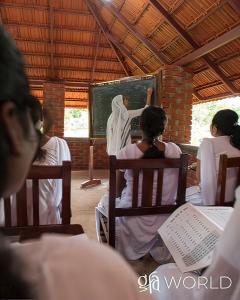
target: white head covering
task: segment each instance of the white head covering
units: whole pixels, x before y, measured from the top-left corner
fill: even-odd
[[[122,95],[118,95],[113,98],[112,103],[112,112],[108,120],[107,125],[107,151],[108,155],[117,155],[117,154],[121,148],[121,144],[123,139],[125,138],[125,133],[123,137],[124,129],[124,125],[125,125],[128,118],[129,117],[127,109],[124,104],[123,101],[123,97]]]

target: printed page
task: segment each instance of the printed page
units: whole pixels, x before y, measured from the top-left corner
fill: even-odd
[[[196,208],[200,211],[212,221],[210,222],[214,222],[221,230],[225,230],[224,229],[227,223],[230,218],[234,208],[230,207],[214,206],[212,207],[203,206],[199,206]]]
[[[208,219],[204,214],[199,211],[196,207],[189,203],[187,203],[176,210],[158,230],[159,233],[173,257],[180,270],[184,272],[192,271],[201,269],[207,266],[211,263],[213,250],[217,241],[223,231]]]

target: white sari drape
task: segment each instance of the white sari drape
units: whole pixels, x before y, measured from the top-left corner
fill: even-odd
[[[112,99],[112,112],[108,120],[107,125],[107,151],[108,155],[115,155],[118,153],[122,146],[122,141],[126,139],[126,136],[131,133],[129,131],[130,127],[126,128],[124,128],[128,119],[128,112],[126,108],[123,103],[123,97],[122,95],[118,95]]]

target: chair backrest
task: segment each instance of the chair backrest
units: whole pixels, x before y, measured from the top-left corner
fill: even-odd
[[[108,243],[113,247],[115,247],[115,217],[128,216],[153,215],[160,214],[172,213],[176,208],[185,203],[186,183],[187,176],[188,154],[182,154],[180,158],[150,159],[133,159],[135,160],[125,159],[117,160],[115,156],[110,156],[110,171],[109,194],[109,206],[108,229]],[[117,192],[116,187],[117,170],[126,170],[128,169],[132,170],[133,174],[132,206],[129,208],[116,208],[115,205]],[[162,195],[163,185],[164,169],[172,169],[174,168],[179,170],[177,193],[176,203],[170,205],[162,205]],[[154,177],[157,172],[157,180],[156,203],[153,203],[153,191]],[[142,194],[141,205],[139,205],[139,176],[142,176]]]
[[[225,199],[226,188],[227,176],[227,169],[232,168],[238,168],[237,173],[236,184],[236,188],[240,183],[240,157],[236,157],[228,158],[227,154],[222,154],[221,156],[220,154],[219,167],[218,177],[217,188],[216,201],[216,205],[220,206],[229,205],[233,205],[234,203],[234,199],[232,199],[233,201],[229,203],[227,202],[226,204]]]
[[[33,221],[33,225],[39,225],[39,180],[44,179],[62,179],[62,224],[70,224],[71,212],[70,204],[71,194],[71,161],[63,161],[63,164],[58,166],[37,166],[33,165],[30,170],[27,176],[27,180],[32,180],[32,193]],[[28,226],[27,203],[27,185],[26,181],[21,189],[16,195],[16,208],[17,226]],[[12,214],[11,203],[10,198],[4,198],[5,226],[8,227],[12,226]]]
[[[17,236],[17,241],[20,242],[31,239],[39,239],[42,235],[46,233],[49,234],[63,234],[72,236],[77,235],[83,234],[85,232],[80,224],[57,224],[55,225],[44,225],[34,226],[4,227],[0,227],[0,233],[11,238],[12,237],[16,238]]]

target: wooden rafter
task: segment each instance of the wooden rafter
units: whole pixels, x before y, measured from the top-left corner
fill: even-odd
[[[86,90],[89,86],[89,82],[90,81],[86,80],[79,81],[75,79],[67,81],[61,80],[58,81],[61,82],[65,84],[67,90],[68,86],[70,88],[86,88]],[[31,86],[35,86],[42,87],[46,80],[41,79],[36,76],[28,76],[29,81],[30,85]]]
[[[82,48],[89,47],[96,47],[96,44],[92,43],[76,42],[65,41],[59,40],[54,40],[54,44],[69,46],[84,47]],[[36,44],[42,45],[44,41],[44,43],[50,43],[50,42],[46,40],[45,41],[38,39],[40,40],[25,38],[21,38],[17,37],[13,39],[15,40],[15,41],[31,43]],[[110,49],[110,46],[105,44],[100,44],[99,47],[102,48]]]
[[[143,15],[144,15],[147,10],[149,5],[150,5],[147,1],[144,6],[143,7],[143,8],[140,12],[136,17],[133,22],[133,25],[136,25],[139,21]]]
[[[35,27],[43,29],[49,29],[49,25],[47,24],[42,24],[27,22],[21,21],[21,23],[11,22],[7,21],[3,23],[8,27],[26,27],[33,28]],[[59,26],[54,25],[55,30],[59,30],[73,32],[82,32],[97,33],[97,30],[89,28],[78,27],[74,26],[66,26],[68,25],[61,26],[57,25]]]
[[[76,55],[62,54],[58,53],[60,54],[55,54],[54,57],[59,58],[80,59],[78,60],[94,60],[94,56]],[[26,57],[30,56],[29,57],[37,56],[38,57],[45,57],[50,56],[50,52],[29,52],[21,51],[24,56]],[[117,64],[118,60],[116,58],[104,57],[99,57],[98,55],[98,61],[107,62],[116,62]]]
[[[178,0],[180,1],[175,1],[175,2],[171,8],[169,12],[170,13],[172,14],[173,13],[176,11],[184,4],[185,0]]]
[[[95,18],[96,22],[97,22],[101,29],[104,33],[108,41],[109,39],[121,52],[123,54],[129,58],[143,73],[147,73],[148,72],[146,68],[137,61],[125,48],[120,45],[117,41],[110,33],[108,29],[102,19],[97,12],[95,5],[92,4],[90,0],[85,0],[88,7],[91,12]]]
[[[213,99],[219,100],[219,99],[233,96],[233,95],[229,92],[224,92],[226,93],[216,94],[218,95],[213,95],[205,97],[202,97],[201,95],[201,99],[198,99],[202,101],[206,101],[215,100]],[[235,95],[234,96],[238,96],[240,94],[238,93]]]
[[[123,69],[127,76],[131,76],[132,75],[131,72],[128,67],[124,60],[124,58],[122,54],[116,46],[110,41],[109,42],[114,50],[115,53],[119,61],[123,68]]]
[[[206,55],[207,53],[211,52],[224,45],[239,37],[240,37],[240,25],[239,25],[210,42],[199,48],[175,62],[174,63],[178,65],[185,65],[201,57]]]
[[[92,70],[91,77],[90,81],[93,82],[94,76],[96,65],[98,55],[99,45],[101,34],[100,35],[101,31],[100,29],[99,29],[97,37],[97,42],[95,50],[95,53],[93,61],[93,65]]]
[[[102,0],[101,0],[104,5],[104,7],[106,7],[120,20],[123,25],[127,27],[130,32],[147,48],[163,63],[166,63],[166,58],[159,52],[157,48],[155,48],[149,40],[135,29],[131,23],[118,11],[110,2],[106,2]]]
[[[235,12],[236,10],[239,14],[240,10],[240,4],[239,0],[229,0],[229,4],[234,8]]]
[[[215,1],[211,9],[205,14],[199,15],[199,18],[193,21],[191,25],[187,26],[187,31],[189,31],[193,29],[199,24],[208,18],[212,15],[223,6],[229,2],[229,0],[217,0],[219,1]]]
[[[26,9],[31,10],[44,11],[48,12],[49,10],[49,6],[39,5],[35,4],[33,5],[25,3],[24,4],[14,3],[7,3],[5,2],[1,5],[4,7],[9,8]],[[58,12],[66,14],[82,16],[87,16],[91,15],[89,11],[80,11],[76,9],[58,8],[56,8],[55,11]]]
[[[212,88],[210,87],[218,86],[223,84],[222,81],[218,80],[217,81],[211,82],[207,84],[197,86],[194,90],[195,91],[199,91],[203,90],[207,88]]]
[[[84,72],[92,72],[92,68],[85,68],[73,67],[62,66],[58,67],[53,68],[58,71],[65,71]],[[105,73],[118,74],[123,75],[124,73],[124,72],[119,70],[103,69],[95,69],[95,72],[98,73]],[[34,64],[28,65],[27,63],[26,68],[31,69],[48,70],[49,68],[49,66],[47,65],[32,65]]]
[[[175,20],[164,8],[157,0],[149,0],[149,1],[164,17],[169,24],[195,49],[198,49],[198,45],[187,32],[182,29],[182,28]],[[209,59],[207,55],[203,57],[209,68],[213,70],[218,77],[226,86],[232,93],[236,93],[238,92],[235,86],[228,79],[223,73],[218,66],[217,66]]]
[[[51,80],[54,80],[56,77],[54,65],[54,17],[53,4],[52,0],[49,0],[49,21],[50,27],[49,27],[50,45],[50,76],[49,76]]]

